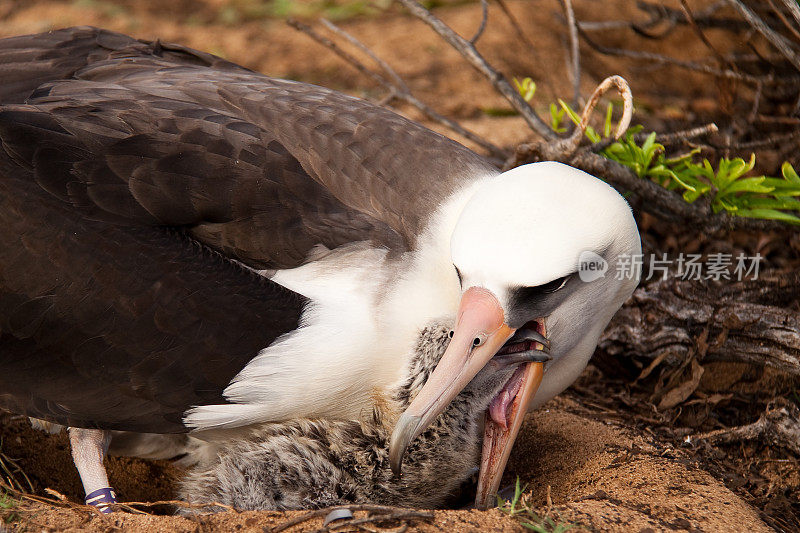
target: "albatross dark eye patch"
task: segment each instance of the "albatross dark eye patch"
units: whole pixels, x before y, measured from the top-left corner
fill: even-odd
[[[544,297],[557,292],[565,286],[572,276],[571,274],[557,278],[549,282],[535,286],[519,287],[512,290],[512,298],[518,302],[522,302],[541,301]]]
[[[561,292],[568,284],[574,273],[567,275],[537,286],[524,286],[511,289],[509,295],[509,325],[513,327],[519,327],[533,317],[546,316],[564,299],[568,296],[569,290]]]

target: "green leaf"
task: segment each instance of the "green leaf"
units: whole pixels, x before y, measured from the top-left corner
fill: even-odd
[[[755,154],[751,154],[750,160],[746,162],[741,158],[735,158],[730,160],[724,157],[720,159],[718,170],[712,181],[718,190],[724,190],[733,182],[752,170],[755,164]]]
[[[703,193],[699,191],[687,191],[683,193],[683,195],[684,200],[688,203],[692,203],[698,199]]]
[[[567,114],[574,124],[577,126],[580,124],[580,118],[578,114],[562,99],[557,99],[562,108]]]
[[[782,175],[785,180],[796,185],[800,186],[800,178],[797,173],[794,169],[792,165],[788,162],[784,162],[781,168]]]
[[[601,141],[602,139],[600,135],[596,133],[596,131],[591,126],[587,126],[587,127],[584,133],[591,142],[595,144]]]
[[[800,185],[796,184],[784,179],[778,178],[766,177],[763,183],[763,185],[771,187],[775,190],[772,191],[772,195],[795,196],[800,195]]]
[[[536,90],[536,84],[530,77],[526,77],[520,82],[517,78],[513,78],[514,85],[518,92],[523,98],[524,100],[528,102],[534,97]]]
[[[642,151],[647,152],[651,150],[652,150],[655,145],[656,133],[652,132],[653,133],[649,134],[647,138],[641,147]]]
[[[732,182],[732,183],[723,189],[720,190],[718,194],[724,194],[726,195],[738,192],[759,193],[767,193],[772,192],[775,188],[763,186],[764,176],[759,177],[743,178]]]
[[[563,109],[559,109],[557,105],[551,102],[550,105],[551,127],[554,131],[558,133],[562,133],[566,131],[565,127],[561,126],[565,112]]]
[[[610,137],[611,133],[612,120],[613,110],[613,103],[609,102],[607,107],[605,119],[604,123],[603,134],[604,137]]]
[[[736,215],[746,217],[763,219],[778,220],[788,222],[794,224],[800,224],[800,217],[781,211],[773,209],[741,209],[736,212]]]
[[[785,198],[781,197],[777,198],[761,197],[751,197],[743,196],[738,198],[738,205],[747,208],[765,208],[787,210],[796,210],[800,211],[800,201],[793,198]]]

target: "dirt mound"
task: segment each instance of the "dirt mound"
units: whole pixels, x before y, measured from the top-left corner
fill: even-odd
[[[587,409],[574,400],[566,398],[555,400],[527,418],[510,462],[506,478],[513,483],[516,476],[533,491],[525,503],[533,514],[520,511],[515,520],[499,510],[483,513],[475,511],[436,511],[434,520],[417,522],[418,530],[521,531],[520,522],[535,522],[546,514],[557,524],[569,524],[594,531],[639,531],[671,529],[693,531],[769,531],[756,510],[693,462],[688,454],[641,431],[595,420]],[[172,530],[177,531],[256,529],[275,526],[304,513],[252,512],[228,512],[191,519],[176,516],[121,514],[103,518],[81,509],[66,509],[38,503],[22,503],[6,517],[10,531],[32,526],[58,530],[106,531],[110,527],[121,527],[128,531]],[[81,490],[64,435],[47,435],[31,428],[25,418],[6,414],[0,420],[3,454],[14,459],[41,495],[47,487],[58,491],[74,502],[80,502]],[[123,501],[151,502],[173,499],[172,482],[181,472],[167,462],[111,457],[107,461],[110,478]],[[293,530],[312,530],[321,526],[319,518],[305,522]],[[164,507],[160,512],[172,512]]]

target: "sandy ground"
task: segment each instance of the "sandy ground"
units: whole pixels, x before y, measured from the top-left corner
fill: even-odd
[[[548,511],[547,491],[553,503],[548,512],[554,521],[592,531],[732,531],[752,532],[771,531],[759,517],[758,512],[694,462],[687,453],[642,432],[598,420],[574,399],[561,397],[527,418],[512,456],[506,476],[510,482],[516,475],[531,488],[530,501],[542,515]],[[118,527],[128,531],[151,531],[154,527],[178,531],[223,530],[259,530],[276,525],[301,513],[250,512],[240,513],[228,512],[191,519],[173,516],[148,516],[125,514],[103,517],[81,510],[61,509],[46,505],[24,504],[18,511],[19,519],[8,524],[11,530],[30,526],[69,531],[104,531]],[[80,483],[70,458],[68,444],[64,435],[50,436],[29,427],[26,419],[6,415],[0,420],[4,454],[15,459],[36,488],[54,488],[72,501],[81,501]],[[107,460],[110,479],[123,501],[156,501],[173,499],[171,480],[180,475],[180,470],[164,462],[111,457]],[[435,511],[435,520],[416,523],[419,531],[523,531],[518,521],[497,510],[487,512],[463,511]],[[320,519],[309,521],[294,529],[299,531],[314,530],[322,524]]]
[[[529,502],[540,516],[547,514],[555,524],[573,524],[573,531],[770,531],[741,487],[677,444],[680,440],[660,438],[643,426],[612,421],[578,394],[571,393],[528,417],[511,460],[505,480],[512,483],[516,476],[529,487]],[[308,38],[274,17],[253,16],[246,7],[258,2],[225,0],[158,2],[151,0],[3,0],[0,4],[0,37],[83,24],[102,26],[146,39],[158,38],[213,52],[267,74],[317,83],[377,101],[385,92]],[[498,145],[509,147],[532,137],[521,117],[503,116],[510,106],[429,29],[395,9],[344,20],[340,24],[394,67],[418,97]],[[490,23],[478,44],[479,51],[509,76],[532,76],[540,85],[533,105],[542,112],[556,96],[568,97],[572,86],[565,69],[564,22],[557,0],[508,1],[536,48],[530,49],[520,42],[494,2],[490,9]],[[588,94],[602,77],[622,72],[629,78],[636,98],[637,121],[656,129],[678,122],[698,124],[718,109],[721,88],[699,77],[667,68],[653,69],[592,54],[582,46],[584,73],[581,92]],[[192,519],[170,516],[164,507],[158,516],[126,514],[102,517],[86,511],[25,502],[0,512],[9,530],[134,531],[202,531],[259,530],[279,524],[299,513],[225,513]],[[82,494],[64,436],[49,436],[30,428],[25,418],[0,415],[1,452],[18,463],[40,496],[48,487],[79,503]],[[173,481],[181,472],[167,463],[118,458],[108,459],[109,475],[122,500],[151,502],[173,498]],[[522,531],[523,515],[513,519],[498,511],[437,511],[434,520],[414,523],[420,531]],[[628,0],[602,2],[576,1],[576,10],[581,20],[645,19]],[[636,41],[645,50],[661,52],[666,45],[680,50],[686,59],[697,58],[707,54],[686,29],[677,29],[666,42]],[[462,4],[436,12],[463,35],[471,35],[477,27],[481,10],[474,4]],[[630,31],[603,32],[605,44],[621,46],[633,37]],[[796,463],[790,474],[778,471],[787,484],[799,485]],[[418,111],[402,106],[398,110],[414,119],[423,119]],[[298,529],[313,530],[322,524],[320,520],[306,522]],[[722,47],[721,36],[710,30],[707,37]],[[448,133],[442,127],[426,122],[430,127]],[[734,447],[718,453],[739,453]]]

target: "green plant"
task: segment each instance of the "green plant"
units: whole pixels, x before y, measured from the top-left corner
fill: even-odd
[[[563,119],[565,115],[565,109],[558,107],[555,103],[551,103],[549,108],[550,112],[551,119],[551,123],[550,125],[553,130],[558,133],[563,133],[567,131],[566,127],[562,125]]]
[[[11,497],[7,492],[0,490],[0,518],[2,518],[2,522],[8,524],[21,519],[18,513],[14,512],[14,510],[18,505],[19,502]]]
[[[793,213],[800,211],[800,178],[789,162],[783,162],[780,177],[755,176],[751,174],[755,164],[755,155],[751,154],[748,161],[738,157],[731,159],[723,157],[719,159],[716,170],[707,158],[694,162],[700,150],[696,149],[675,158],[667,158],[663,144],[659,144],[655,132],[650,133],[641,144],[637,143],[636,136],[643,128],[639,125],[628,129],[622,138],[612,143],[599,153],[631,169],[640,177],[650,179],[669,189],[683,190],[682,196],[689,204],[701,197],[707,198],[714,213],[725,211],[734,216],[779,220],[794,224],[800,224],[800,217]],[[584,135],[594,144],[610,138],[613,104],[609,104],[604,120],[602,136],[593,128],[587,127]],[[560,105],[574,123],[579,124],[581,117],[563,101],[559,100]]]
[[[512,79],[517,90],[526,102],[530,102],[530,100],[534,97],[536,90],[536,83],[529,76],[520,81],[516,78]]]
[[[572,524],[557,522],[549,516],[540,516],[534,511],[524,495],[528,485],[521,487],[519,477],[517,477],[515,485],[515,493],[511,500],[504,500],[498,496],[498,506],[499,510],[518,520],[522,526],[538,533],[563,533],[577,526]]]
[[[588,125],[584,133],[591,143],[609,142],[599,153],[603,156],[631,169],[638,177],[652,180],[668,189],[679,191],[686,202],[691,203],[702,197],[708,201],[714,213],[724,211],[734,216],[777,220],[800,225],[800,178],[790,163],[784,161],[779,178],[752,174],[756,156],[752,153],[748,161],[738,157],[731,159],[720,157],[716,169],[706,157],[698,161],[699,148],[676,157],[667,157],[664,146],[657,142],[657,134],[653,132],[646,136],[643,141],[637,141],[644,126],[639,125],[629,128],[620,139],[610,142],[614,106],[610,102],[607,107],[601,133]],[[551,128],[558,133],[566,132],[563,122],[565,115],[577,126],[580,122],[580,115],[560,98],[558,104],[550,103]],[[527,102],[534,97],[536,85],[529,77],[520,81],[514,80],[517,89]]]

